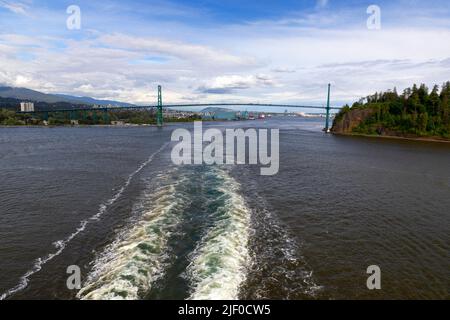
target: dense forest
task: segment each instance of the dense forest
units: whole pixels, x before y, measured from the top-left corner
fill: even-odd
[[[402,94],[399,94],[396,89],[390,91],[378,93],[360,100],[359,102],[354,103],[352,107],[346,105],[336,117],[333,127],[337,127],[339,123],[349,116],[352,112],[356,113],[360,110],[370,111],[350,130],[353,133],[365,134],[418,136],[450,138],[450,82],[446,82],[441,88],[435,84],[431,92],[427,86],[423,84],[419,86],[415,85],[411,88],[405,89]]]

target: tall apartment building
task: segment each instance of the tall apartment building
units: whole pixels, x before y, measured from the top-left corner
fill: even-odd
[[[35,103],[29,102],[21,102],[20,107],[21,112],[33,112],[35,111],[34,104]]]

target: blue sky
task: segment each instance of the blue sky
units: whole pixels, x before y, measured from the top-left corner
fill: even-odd
[[[63,93],[121,100],[142,104],[154,103],[156,84],[164,85],[165,102],[266,102],[299,103],[320,105],[324,103],[326,86],[329,81],[333,86],[333,104],[338,105],[352,101],[378,90],[385,90],[395,86],[401,89],[416,82],[430,85],[450,80],[450,8],[448,1],[402,1],[272,0],[248,1],[237,0],[155,1],[78,1],[0,0],[0,83],[15,86],[22,86],[51,93]],[[72,4],[81,8],[81,30],[70,30],[66,27],[67,9]],[[381,30],[367,29],[367,7],[375,3],[381,10]]]

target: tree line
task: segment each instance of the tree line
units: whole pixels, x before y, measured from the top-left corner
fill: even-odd
[[[93,110],[85,111],[81,110],[77,111],[57,112],[48,111],[46,120],[48,125],[72,125],[72,120],[76,120],[79,125],[108,125],[115,121],[119,121],[128,124],[142,125],[147,124],[153,125],[156,124],[156,111],[152,109],[150,110],[127,110],[122,109],[118,110],[110,110],[106,112]],[[10,126],[31,125],[44,125],[44,112],[34,114],[20,114],[11,109],[5,109],[0,107],[0,125]],[[188,122],[201,120],[201,117],[195,114],[180,118],[165,117],[164,122]]]
[[[419,86],[415,85],[411,88],[405,89],[402,94],[399,94],[396,89],[378,93],[364,98],[350,106],[346,105],[336,117],[336,121],[342,119],[344,115],[354,109],[365,109],[369,108],[373,111],[370,116],[359,124],[359,126],[352,130],[356,133],[371,134],[412,134],[420,136],[432,136],[450,138],[450,82],[446,82],[440,87],[436,84],[431,90],[424,84]]]

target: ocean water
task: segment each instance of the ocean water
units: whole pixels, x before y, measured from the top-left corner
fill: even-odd
[[[0,295],[2,299],[378,299],[449,299],[450,293],[450,145],[445,144],[329,136],[321,132],[322,122],[315,120],[290,118],[248,122],[208,123],[204,127],[231,128],[280,128],[280,172],[274,176],[260,176],[260,166],[174,166],[170,159],[172,131],[177,128],[192,128],[192,124],[170,125],[162,129],[147,127],[112,128],[104,127],[58,128],[0,128]],[[366,288],[366,268],[371,265],[379,265],[382,272],[382,290],[371,291]],[[66,285],[67,266],[79,265],[82,276],[82,290],[69,290]]]

